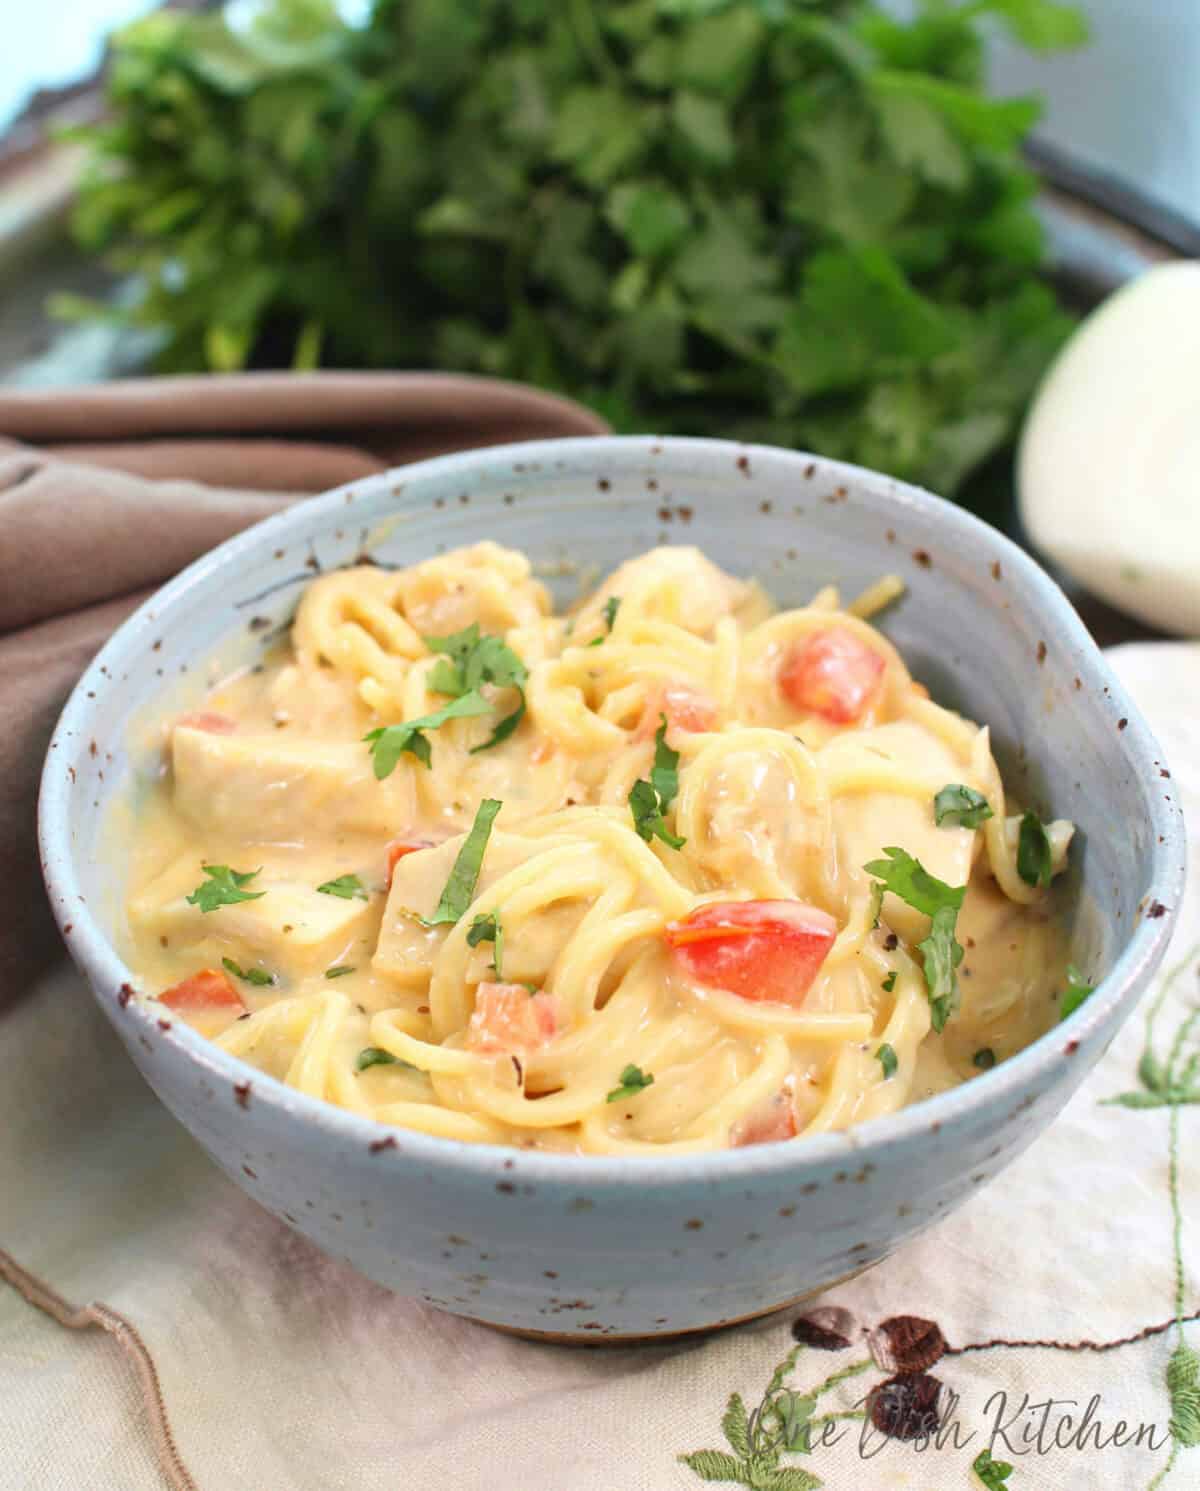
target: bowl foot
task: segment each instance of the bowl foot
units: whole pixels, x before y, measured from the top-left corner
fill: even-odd
[[[517,1338],[548,1344],[597,1347],[664,1344],[684,1337],[706,1334],[730,1328],[782,1312],[813,1300],[864,1272],[880,1260],[874,1260],[815,1289],[798,1295],[772,1306],[705,1325],[647,1333],[602,1334],[590,1332],[552,1332],[495,1323],[474,1317],[464,1317],[489,1328]]]

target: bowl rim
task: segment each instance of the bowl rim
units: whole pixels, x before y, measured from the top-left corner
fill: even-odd
[[[69,824],[69,761],[74,741],[95,736],[88,723],[96,708],[88,692],[112,687],[113,661],[149,636],[148,616],[161,632],[164,612],[220,569],[333,511],[342,513],[352,494],[405,484],[404,504],[419,481],[449,471],[467,477],[500,461],[532,467],[575,456],[663,456],[670,450],[723,462],[747,457],[773,467],[803,469],[815,461],[823,473],[850,479],[871,502],[897,506],[920,520],[957,530],[964,541],[985,549],[1038,595],[1048,629],[1072,650],[1078,668],[1089,670],[1115,725],[1123,717],[1123,745],[1137,763],[1167,769],[1157,741],[1061,589],[1033,559],[996,528],[928,491],[878,472],[804,451],[705,437],[631,435],[566,437],[483,447],[434,457],[355,480],[273,514],[207,552],[150,595],[116,630],[85,669],[66,702],[47,751],[38,802],[38,837],[43,873],[53,912],[67,947],[99,1004],[120,993],[121,1017],[175,1047],[206,1076],[233,1089],[252,1081],[255,1099],[250,1116],[264,1104],[279,1119],[322,1128],[331,1139],[377,1153],[380,1135],[393,1135],[392,1156],[491,1177],[501,1168],[514,1179],[593,1188],[674,1188],[877,1159],[1038,1086],[1049,1070],[1098,1033],[1132,993],[1163,959],[1178,912],[1186,865],[1186,841],[1179,811],[1169,811],[1161,796],[1148,793],[1153,866],[1142,904],[1162,903],[1166,914],[1141,918],[1093,994],[1076,1012],[990,1071],[928,1098],[849,1128],[791,1141],[681,1155],[577,1155],[458,1140],[388,1125],[300,1092],[223,1050],[178,1020],[165,1033],[158,1025],[157,1007],[123,993],[139,983],[86,905],[74,863]]]

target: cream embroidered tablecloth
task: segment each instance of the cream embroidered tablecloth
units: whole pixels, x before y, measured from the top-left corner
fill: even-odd
[[[1170,1089],[1200,1089],[1200,897],[1192,890],[1159,986],[1049,1132],[995,1182],[914,1245],[827,1297],[815,1323],[790,1312],[707,1339],[640,1349],[570,1349],[523,1343],[388,1294],[317,1251],[228,1183],[144,1087],[76,976],[64,968],[0,1018],[0,1266],[12,1281],[18,1264],[59,1295],[34,1309],[16,1288],[0,1287],[0,1488],[24,1491],[422,1491],[685,1491],[706,1481],[787,1491],[938,1491],[985,1486],[991,1491],[1193,1491],[1200,1486],[1200,1363],[1184,1342],[1200,1347],[1200,1302],[1200,1111]],[[1193,823],[1193,864],[1200,867],[1200,648],[1173,644],[1119,648],[1111,658],[1158,733]],[[931,1408],[942,1422],[938,1434],[904,1441],[875,1426],[918,1428]]]

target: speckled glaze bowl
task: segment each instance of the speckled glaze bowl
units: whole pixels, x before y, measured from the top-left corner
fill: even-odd
[[[941,500],[877,474],[795,453],[698,439],[596,438],[509,446],[429,460],[307,501],[222,545],[165,587],[122,626],[86,673],[66,707],[49,753],[41,796],[41,845],[50,897],[69,948],[144,1077],[235,1183],[319,1245],[393,1290],[505,1328],[588,1341],[668,1335],[746,1319],[809,1296],[884,1257],[991,1179],[1051,1122],[1130,1012],[1164,953],[1184,877],[1184,837],[1169,775],[1154,741],[1053,581],[1001,535]],[[851,594],[888,570],[901,573],[912,589],[881,625],[936,696],[991,724],[1001,762],[1027,802],[1077,821],[1075,960],[1109,972],[1081,1010],[1016,1057],[953,1091],[842,1134],[707,1155],[657,1159],[554,1156],[451,1141],[378,1125],[285,1088],[132,997],[135,979],[113,948],[123,866],[102,834],[109,802],[129,789],[129,725],[165,694],[199,691],[210,657],[228,664],[255,658],[269,629],[285,623],[312,572],[354,562],[364,551],[403,564],[487,536],[530,552],[564,599],[577,588],[562,560],[602,572],[658,542],[694,542],[735,574],[760,577],[784,603],[798,603],[831,579]]]

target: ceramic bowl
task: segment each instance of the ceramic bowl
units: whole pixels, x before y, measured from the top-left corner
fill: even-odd
[[[49,893],[68,947],[147,1082],[236,1184],[314,1242],[393,1290],[502,1327],[588,1341],[667,1335],[749,1318],[809,1296],[881,1259],[988,1182],[1051,1122],[1131,1011],[1164,953],[1184,878],[1182,816],[1157,745],[1054,582],[1000,534],[948,503],[883,476],[802,454],[715,441],[640,437],[567,440],[488,449],[430,460],[303,502],[216,549],[167,585],[122,626],[84,675],[66,707],[49,752],[41,796],[41,845]],[[911,591],[880,623],[935,696],[992,725],[1000,763],[1024,800],[1080,826],[1073,857],[1076,961],[1108,972],[1081,1011],[993,1071],[898,1114],[815,1139],[690,1157],[574,1157],[470,1145],[379,1125],[305,1096],[243,1064],[134,997],[135,979],[113,948],[124,867],[103,834],[109,805],[131,789],[130,725],[162,700],[199,692],[212,657],[227,665],[255,658],[272,628],[285,624],[312,573],[355,562],[365,552],[404,564],[488,536],[531,553],[563,600],[576,592],[579,562],[594,577],[655,543],[694,543],[737,575],[760,577],[783,603],[800,603],[831,579],[851,594],[885,572],[899,572]]]

